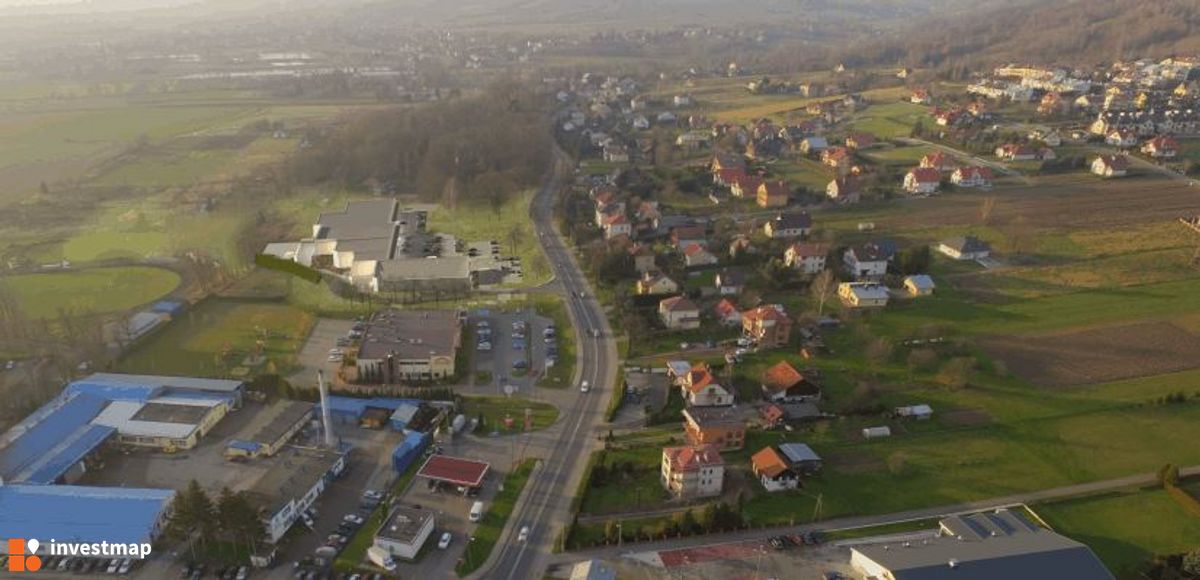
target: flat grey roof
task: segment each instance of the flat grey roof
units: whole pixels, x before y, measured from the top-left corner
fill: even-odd
[[[376,534],[376,537],[411,545],[415,540],[421,529],[425,526],[427,521],[434,518],[434,512],[427,510],[400,506],[395,508],[383,525]]]
[[[434,356],[454,356],[459,345],[461,330],[457,310],[397,310],[393,309],[377,313],[367,325],[357,358],[363,360],[381,360],[390,354],[399,359],[424,359]]]
[[[272,459],[270,469],[246,492],[253,498],[265,506],[270,514],[276,514],[282,506],[293,499],[301,498],[341,460],[341,454],[326,449],[292,446],[287,446]]]
[[[1087,546],[1064,536],[1032,524],[1019,515],[1007,510],[956,516],[942,520],[940,536],[924,540],[859,545],[851,548],[891,571],[896,580],[990,580],[1075,578],[1093,580],[1110,579],[1114,577]]]
[[[283,401],[275,404],[262,412],[266,414],[270,414],[270,418],[247,440],[266,445],[271,445],[291,429],[296,423],[305,419],[313,414],[314,404],[310,402],[298,401]]]
[[[465,255],[428,258],[402,258],[381,262],[381,278],[386,281],[423,280],[470,280],[470,259]]]
[[[322,228],[318,238],[343,240],[381,238],[394,238],[397,228],[394,220],[397,204],[394,199],[367,200],[350,201],[342,211],[321,213],[316,223]]]

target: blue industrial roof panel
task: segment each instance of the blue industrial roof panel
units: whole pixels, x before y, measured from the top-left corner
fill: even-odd
[[[52,456],[43,459],[35,471],[27,477],[23,477],[23,483],[46,485],[51,485],[61,476],[109,438],[116,433],[116,429],[112,427],[99,425],[89,425],[83,429],[69,441],[57,448]]]
[[[44,456],[50,454],[53,449],[86,425],[101,412],[108,403],[105,399],[84,393],[68,397],[58,397],[39,410],[24,422],[13,429],[25,429],[22,433],[14,438],[10,443],[0,448],[0,478],[11,481],[20,473]]]
[[[0,537],[35,538],[42,541],[133,543],[149,542],[155,535],[161,513],[167,509],[174,494],[172,490],[132,488],[104,488],[80,486],[47,486],[7,485],[0,488]]]

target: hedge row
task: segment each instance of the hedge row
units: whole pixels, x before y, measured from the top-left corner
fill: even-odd
[[[292,275],[315,284],[320,282],[322,278],[321,274],[316,270],[293,261],[266,254],[257,254],[255,257],[255,262],[258,266],[269,269]]]

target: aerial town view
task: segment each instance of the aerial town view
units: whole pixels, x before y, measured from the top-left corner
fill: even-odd
[[[628,580],[1200,580],[1200,4],[1191,0],[463,0],[0,0],[0,578]]]

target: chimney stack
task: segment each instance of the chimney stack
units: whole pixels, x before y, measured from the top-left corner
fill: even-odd
[[[319,394],[321,406],[323,433],[325,446],[331,449],[336,447],[334,435],[332,430],[331,413],[329,403],[328,389],[323,378],[323,371],[318,370],[317,375]]]

